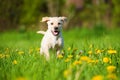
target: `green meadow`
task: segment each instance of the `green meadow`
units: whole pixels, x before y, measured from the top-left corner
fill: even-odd
[[[63,30],[64,43],[64,48],[59,56],[57,58],[54,50],[50,50],[50,60],[48,61],[39,53],[40,49],[40,43],[43,36],[43,35],[35,33],[37,32],[35,31],[24,31],[26,32],[18,31],[14,31],[0,32],[0,80],[120,80],[120,29],[106,29],[102,28],[98,29],[94,28],[95,29],[81,28],[74,28],[76,29],[68,30]]]

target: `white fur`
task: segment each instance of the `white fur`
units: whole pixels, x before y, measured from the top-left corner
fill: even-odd
[[[47,60],[50,58],[49,49],[52,48],[56,50],[57,51],[57,55],[59,55],[61,52],[62,47],[63,49],[64,43],[62,35],[62,30],[61,32],[63,24],[66,20],[66,17],[43,17],[42,20],[42,22],[47,22],[48,26],[48,28],[46,32],[42,31],[38,31],[37,33],[45,34],[44,35],[44,36],[41,42],[40,54],[44,54]],[[56,28],[58,29],[55,29]]]

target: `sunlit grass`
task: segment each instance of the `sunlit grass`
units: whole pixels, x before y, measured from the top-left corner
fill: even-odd
[[[120,47],[119,49],[120,43],[120,39],[118,34],[120,30],[110,30],[106,33],[96,36],[97,34],[94,33],[94,30],[80,29],[73,29],[75,30],[65,31],[63,33],[65,42],[65,46],[61,54],[56,57],[56,55],[54,51],[50,51],[51,55],[50,61],[46,61],[44,57],[45,56],[40,56],[39,52],[40,50],[40,43],[42,36],[43,35],[37,34],[34,32],[27,32],[23,33],[15,32],[8,32],[0,33],[0,80],[119,80],[120,78],[119,73],[120,75],[120,58],[119,60],[120,54]]]

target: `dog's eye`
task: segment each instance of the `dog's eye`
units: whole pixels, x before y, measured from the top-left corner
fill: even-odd
[[[53,25],[53,23],[50,24]]]
[[[58,25],[61,25],[61,23],[58,23]]]

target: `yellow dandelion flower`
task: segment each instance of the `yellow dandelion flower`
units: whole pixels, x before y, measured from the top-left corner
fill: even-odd
[[[71,47],[68,47],[68,51],[72,50],[71,49]]]
[[[6,50],[9,50],[9,48],[6,48]]]
[[[88,63],[96,63],[94,64],[98,63],[98,60],[88,60]]]
[[[5,54],[5,57],[8,58],[11,56],[9,54]]]
[[[21,55],[25,53],[23,51],[19,51],[18,54]]]
[[[109,73],[111,73],[115,71],[116,67],[117,66],[111,66],[113,65],[107,67],[108,74]]]
[[[74,52],[78,50],[78,48],[74,48],[73,51]]]
[[[96,76],[95,76],[91,79],[94,80],[103,80],[103,76],[102,75],[98,75]]]
[[[99,54],[103,52],[105,50],[96,49],[96,54]]]
[[[99,60],[94,60],[94,63],[98,63]]]
[[[116,54],[118,52],[115,50],[111,49],[107,51],[109,54]]]
[[[40,51],[40,48],[36,48],[36,51]]]
[[[79,59],[80,57],[81,56],[77,54],[76,57],[76,59]]]
[[[87,62],[89,63],[93,63],[94,61],[95,60],[88,59]]]
[[[72,55],[68,55],[68,58],[72,58],[74,56]]]
[[[90,59],[90,58],[86,56],[82,56],[81,55],[80,60],[85,61],[89,61]]]
[[[71,69],[68,69],[63,72],[63,76],[66,78],[70,76],[72,72]]]
[[[110,60],[108,57],[104,57],[103,60],[104,63],[108,63]]]
[[[56,57],[60,59],[64,57],[62,56],[64,55],[60,54]]]
[[[6,48],[5,53],[8,53],[9,52],[9,48]]]
[[[15,60],[11,63],[16,64],[17,64],[17,61]]]
[[[89,48],[92,48],[93,46],[93,44],[90,44]]]
[[[68,58],[64,60],[66,61],[64,62],[69,62],[70,60],[70,58]]]
[[[7,58],[11,56],[8,54],[0,54],[0,58]]]
[[[19,77],[15,80],[28,80],[24,77]]]
[[[88,54],[92,54],[92,53],[91,49],[89,52],[88,50]]]
[[[30,55],[33,51],[33,49],[29,49],[29,53]]]
[[[82,61],[79,60],[78,62],[77,60],[73,62],[74,67],[76,65],[82,64]]]
[[[111,65],[112,62],[110,58],[109,57],[109,62]]]
[[[108,74],[107,77],[108,79],[113,80],[117,80],[117,78],[116,74],[111,73],[113,74]]]
[[[0,58],[4,58],[6,56],[4,54],[0,54]]]

